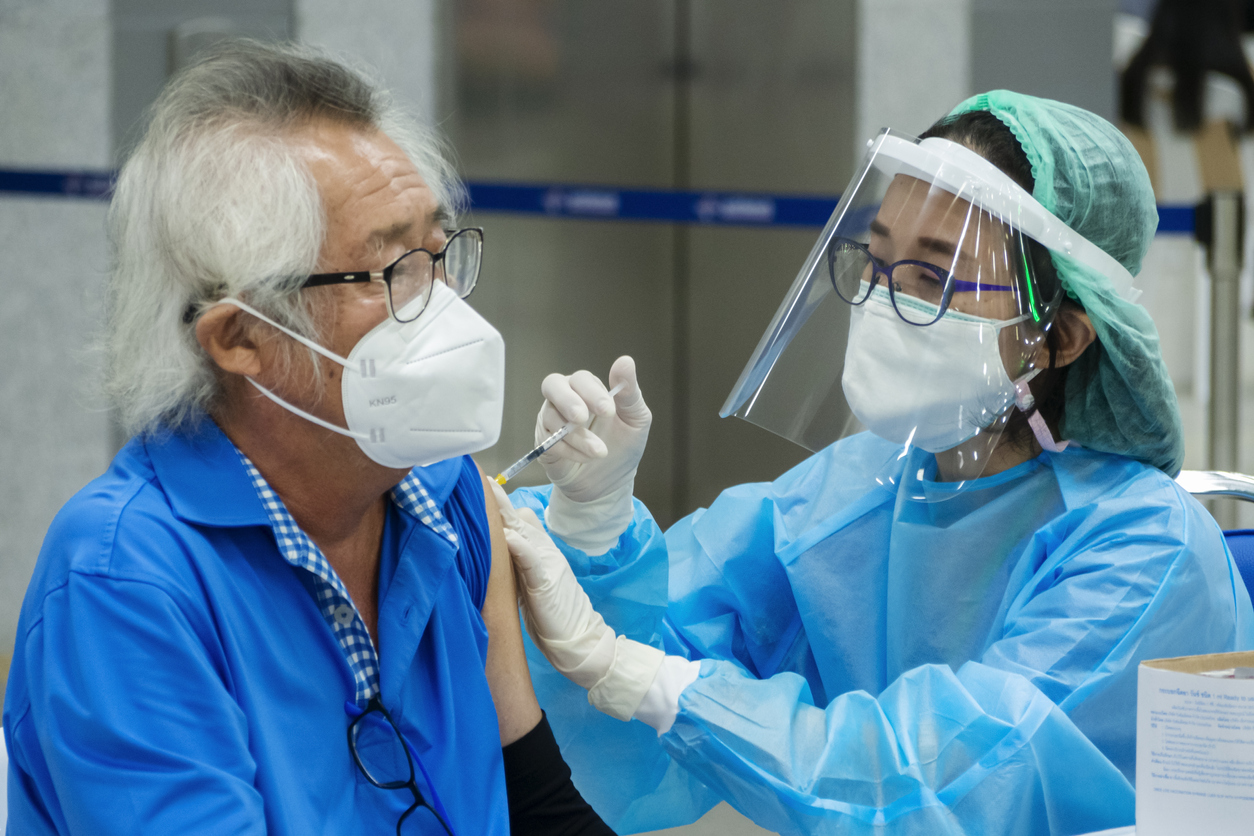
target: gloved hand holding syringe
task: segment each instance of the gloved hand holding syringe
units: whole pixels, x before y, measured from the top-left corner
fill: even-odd
[[[543,402],[536,423],[537,448],[497,478],[503,482],[538,457],[553,485],[542,524],[530,508],[514,511],[510,498],[494,486],[516,572],[525,622],[533,640],[558,670],[589,691],[589,701],[602,711],[621,720],[638,718],[664,733],[676,717],[678,694],[699,675],[700,665],[680,657],[667,657],[661,650],[617,635],[596,611],[551,535],[592,556],[613,547],[633,517],[633,480],[645,446],[652,417],[637,383],[634,361],[627,355],[614,362],[608,377],[614,388],[607,390],[601,380],[586,370],[569,375],[551,374],[542,383]],[[642,707],[646,694],[654,694],[647,707]]]
[[[542,441],[531,451],[496,476],[495,480],[499,485],[503,486],[527,466],[564,439],[569,432],[578,425],[574,422],[568,422]],[[621,383],[609,390],[608,394],[612,397],[622,391],[626,384]]]
[[[537,456],[553,486],[544,521],[550,533],[590,555],[602,554],[614,545],[633,518],[633,486],[638,464],[645,448],[652,417],[639,386],[633,358],[623,355],[612,364],[608,377],[610,390],[592,373],[583,369],[571,375],[549,374],[540,387],[545,399],[537,416],[535,432],[537,450],[500,475],[507,480]]]

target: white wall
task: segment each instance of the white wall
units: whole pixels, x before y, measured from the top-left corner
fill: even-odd
[[[61,504],[106,467],[109,450],[109,420],[98,395],[99,365],[87,349],[99,321],[99,297],[107,267],[103,202],[53,197],[0,195],[0,352],[5,370],[0,376],[0,669],[6,668],[14,643],[21,602],[46,528]],[[0,168],[103,169],[110,165],[109,115],[110,44],[107,0],[5,0],[0,6],[0,146]]]
[[[886,126],[916,136],[973,92],[971,88],[971,0],[859,0],[857,14],[858,37],[857,76],[857,125],[854,155],[859,161],[865,150],[864,143]]]
[[[364,62],[379,72],[385,85],[420,119],[433,119],[436,85],[435,0],[294,0],[296,36],[301,41],[329,48]]]
[[[1003,88],[1037,96],[1059,100],[1088,109],[1112,121],[1115,116],[1115,74],[1111,65],[1116,0],[971,0],[971,75],[975,92]]]

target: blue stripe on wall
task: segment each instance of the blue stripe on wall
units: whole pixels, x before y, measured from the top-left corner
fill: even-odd
[[[472,209],[484,212],[503,212],[586,219],[609,219],[682,223],[765,226],[823,226],[835,208],[838,198],[739,193],[620,189],[598,186],[555,184],[513,184],[469,182]]]
[[[1194,207],[1190,205],[1158,205],[1159,219],[1158,234],[1180,233],[1185,234],[1192,234],[1194,230]]]
[[[822,227],[838,203],[838,196],[808,196],[749,193],[619,189],[605,186],[562,184],[535,184],[468,182],[472,209],[479,212],[519,214],[593,220],[615,220],[744,226]],[[32,194],[92,199],[109,199],[114,173],[106,171],[81,171],[59,172],[0,169],[0,193]],[[1168,205],[1159,207],[1159,233],[1191,234],[1194,226],[1193,206]]]
[[[111,195],[113,173],[106,171],[49,172],[0,169],[0,193],[38,194],[97,199],[106,199]]]

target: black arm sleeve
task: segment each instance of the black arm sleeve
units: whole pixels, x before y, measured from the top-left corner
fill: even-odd
[[[538,725],[521,738],[503,748],[505,776],[512,836],[614,836],[613,832],[582,797],[571,781],[571,771],[563,759],[546,717],[542,716]]]

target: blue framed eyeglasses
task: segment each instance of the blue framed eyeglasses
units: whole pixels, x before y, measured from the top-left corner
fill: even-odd
[[[1016,291],[1016,286],[973,282],[955,278],[951,272],[935,264],[917,260],[903,260],[890,264],[872,255],[864,243],[836,236],[827,247],[827,259],[830,277],[837,294],[850,305],[862,305],[883,276],[894,310],[902,320],[912,325],[927,326],[939,320],[947,311],[954,292]],[[928,304],[898,304],[898,294],[904,294],[909,300]]]

